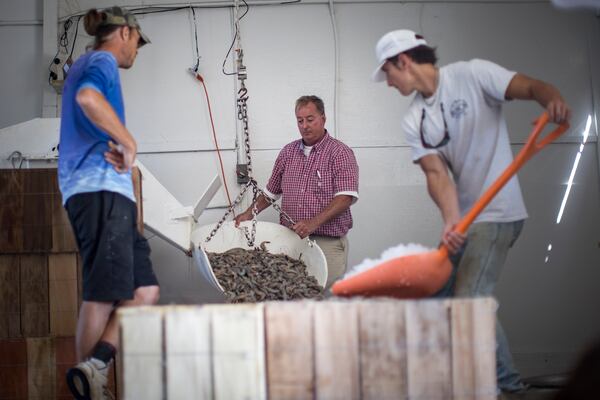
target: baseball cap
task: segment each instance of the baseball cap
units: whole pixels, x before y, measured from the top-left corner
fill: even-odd
[[[396,30],[387,33],[379,39],[376,45],[376,57],[379,65],[373,74],[372,79],[375,81],[383,81],[386,77],[382,67],[388,59],[406,51],[422,45],[427,45],[427,43],[423,37],[410,30]]]
[[[100,25],[108,25],[127,26],[131,28],[135,28],[138,32],[140,36],[138,47],[141,47],[147,43],[151,43],[148,37],[143,33],[139,24],[136,18],[132,13],[117,6],[113,6],[102,11],[105,17]]]

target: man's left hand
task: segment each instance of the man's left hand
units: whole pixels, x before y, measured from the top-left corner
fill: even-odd
[[[315,231],[318,227],[317,225],[310,220],[302,220],[293,225],[291,229],[301,237],[302,239],[307,237]]]

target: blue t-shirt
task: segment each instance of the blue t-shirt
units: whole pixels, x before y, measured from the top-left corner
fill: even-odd
[[[130,172],[120,174],[104,158],[104,152],[109,150],[108,143],[111,137],[90,121],[76,101],[77,92],[84,88],[91,88],[102,94],[113,108],[122,123],[125,124],[125,114],[117,62],[115,58],[109,51],[90,51],[78,59],[70,69],[63,91],[58,168],[59,185],[64,205],[72,195],[89,192],[108,191],[119,193],[135,202]]]

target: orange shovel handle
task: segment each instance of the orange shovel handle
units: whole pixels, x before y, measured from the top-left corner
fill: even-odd
[[[478,200],[471,209],[461,220],[456,226],[455,231],[460,233],[465,234],[469,226],[494,197],[503,187],[529,159],[547,145],[563,134],[569,127],[568,123],[561,124],[553,131],[547,135],[542,140],[537,141],[549,119],[548,114],[544,112],[536,121],[534,128],[526,144],[513,161],[502,174],[487,190]]]

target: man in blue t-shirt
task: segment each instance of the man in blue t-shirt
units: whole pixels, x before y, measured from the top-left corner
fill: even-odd
[[[115,355],[118,342],[118,325],[115,311],[117,307],[150,304],[158,302],[159,288],[150,259],[150,249],[146,240],[136,229],[136,209],[130,170],[135,160],[137,148],[136,141],[125,126],[125,114],[118,68],[128,69],[133,65],[139,47],[150,42],[143,33],[135,17],[129,12],[118,7],[112,7],[103,11],[91,10],[84,16],[84,26],[87,33],[95,37],[93,49],[78,59],[70,70],[64,88],[63,97],[58,174],[63,201],[73,228],[83,263],[83,301],[78,320],[76,346],[79,364],[67,372],[67,383],[74,396],[79,399],[108,399],[107,371]]]

